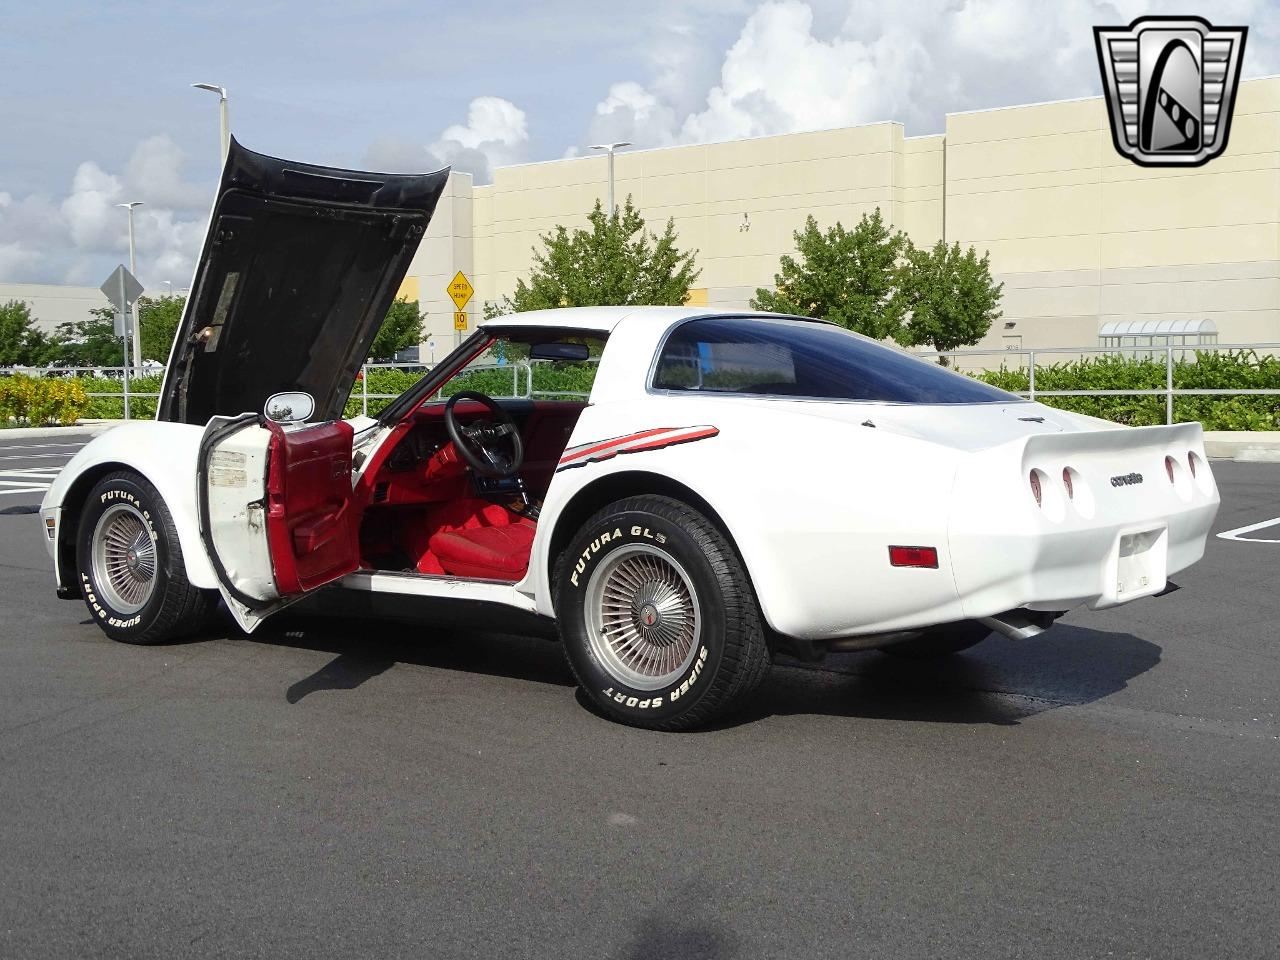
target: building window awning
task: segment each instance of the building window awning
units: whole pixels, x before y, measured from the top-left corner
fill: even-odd
[[[1208,319],[1146,319],[1144,320],[1130,320],[1110,321],[1103,323],[1099,329],[1099,338],[1145,336],[1183,336],[1212,335],[1215,341],[1218,333],[1215,323]]]
[[[1163,353],[1173,347],[1182,348],[1175,352],[1179,359],[1187,359],[1189,351],[1193,357],[1195,348],[1218,343],[1218,331],[1213,320],[1202,319],[1154,319],[1107,321],[1099,327],[1099,347],[1124,351],[1125,355],[1138,359],[1154,357],[1157,348]]]

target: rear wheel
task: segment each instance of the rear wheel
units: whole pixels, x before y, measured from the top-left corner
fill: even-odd
[[[559,560],[555,577],[557,619],[569,665],[587,697],[606,716],[631,725],[670,730],[687,729],[710,722],[742,705],[766,673],[770,662],[758,607],[747,574],[728,539],[701,514],[679,501],[660,496],[641,496],[612,503],[590,519]]]
[[[173,519],[159,493],[146,479],[130,470],[104,476],[91,490],[79,520],[77,544],[77,563],[83,597],[95,621],[108,636],[120,641],[137,644],[161,643],[188,634],[206,624],[216,603],[216,593],[192,586],[187,580],[182,553]]]
[[[952,655],[976,645],[991,634],[991,629],[976,621],[964,621],[929,628],[916,638],[882,648],[882,652],[902,659],[913,660],[937,659]]]

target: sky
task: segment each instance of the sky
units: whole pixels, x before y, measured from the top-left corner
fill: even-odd
[[[638,148],[715,141],[898,119],[910,135],[942,132],[946,113],[1101,94],[1091,27],[1124,24],[1141,15],[1199,13],[1215,24],[1249,26],[1243,76],[1280,74],[1280,0],[1226,0],[1173,4],[1151,0],[660,0],[632,3],[355,0],[152,2],[145,0],[0,2],[0,281],[97,284],[128,257],[125,201],[144,201],[135,213],[138,277],[151,290],[188,287],[203,237],[219,162],[217,97],[191,88],[193,81],[219,84],[229,89],[232,133],[246,146],[264,153],[317,163],[385,171],[425,171],[449,164],[488,183],[494,166],[580,155],[590,143],[628,139]]]

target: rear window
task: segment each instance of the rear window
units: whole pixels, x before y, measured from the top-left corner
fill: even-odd
[[[653,379],[654,388],[696,392],[750,394],[763,396],[927,404],[1012,402],[1020,398],[963,375],[909,355],[831,324],[760,318],[706,318],[686,322],[671,333],[663,347]]]

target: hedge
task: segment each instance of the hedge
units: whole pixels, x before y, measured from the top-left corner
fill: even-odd
[[[75,379],[59,379],[37,378],[19,374],[0,378],[0,424],[29,425],[74,424],[84,415],[89,403],[83,383]]]
[[[1036,399],[1046,405],[1087,414],[1131,426],[1166,423],[1166,397],[1162,395],[1136,396],[1040,396],[1040,391],[1063,390],[1166,389],[1166,365],[1163,358],[1149,359],[1108,355],[1036,367]],[[1197,351],[1193,357],[1174,361],[1173,382],[1175,389],[1280,389],[1280,357],[1261,355],[1251,350],[1233,351]],[[1268,396],[1186,396],[1174,398],[1174,422],[1201,421],[1206,430],[1280,430],[1280,394]],[[1027,369],[1002,369],[971,374],[984,381],[1012,393],[1030,390]]]
[[[500,398],[524,394],[528,389],[528,375],[526,367],[513,365],[505,368],[475,370],[454,378],[443,388],[442,395],[447,397],[464,389]],[[534,393],[540,396],[588,395],[597,369],[596,364],[561,364],[537,363],[532,366]],[[374,368],[369,371],[367,393],[372,394],[389,394],[397,396],[426,374],[391,368]],[[345,406],[344,415],[349,417],[362,413],[363,387],[358,379]],[[368,413],[374,415],[386,407],[392,400],[371,397],[368,402]]]
[[[1165,423],[1165,396],[1039,396],[1041,390],[1164,389],[1166,372],[1163,359],[1146,360],[1109,355],[1036,368],[1037,399],[1046,404],[1134,426]],[[0,378],[0,419],[22,423],[73,423],[80,417],[111,419],[123,417],[123,397],[84,397],[86,393],[122,394],[122,381],[108,378],[34,378],[16,375]],[[1280,358],[1247,351],[1204,351],[1174,363],[1175,388],[1224,389],[1280,388]],[[1201,421],[1208,430],[1280,430],[1280,395],[1228,397],[1175,397],[1175,421]],[[589,392],[597,368],[595,364],[538,364],[532,366],[535,395],[584,395]],[[475,390],[498,397],[512,396],[514,370],[519,370],[519,393],[527,389],[525,367],[476,370],[452,380],[443,391],[446,396],[461,390]],[[400,395],[425,374],[396,368],[372,368],[368,375],[368,394]],[[1028,370],[1003,368],[971,375],[1013,393],[1029,391]],[[155,416],[155,398],[131,398],[131,414],[139,419]],[[154,375],[131,379],[131,391],[158,393],[163,377]],[[362,411],[362,385],[358,380],[345,407],[345,416],[355,416]],[[368,413],[377,414],[392,401],[370,398]]]
[[[49,385],[54,392],[64,388],[55,385],[74,385],[84,393],[107,393],[115,396],[84,398],[84,408],[77,416],[98,419],[119,419],[123,417],[123,382],[117,378],[91,377],[69,378],[36,378],[17,376],[0,378],[0,385],[16,380]],[[533,365],[533,388],[540,395],[589,394],[596,370],[596,364],[539,364]],[[526,367],[476,370],[455,378],[443,390],[444,397],[462,390],[472,390],[498,397],[511,397],[517,377],[519,393],[528,390]],[[369,370],[367,393],[389,395],[381,398],[371,397],[368,402],[369,415],[376,414],[425,375],[424,371],[399,368],[373,368]],[[136,393],[159,393],[164,376],[158,374],[130,378],[130,413],[133,418],[148,419],[155,417],[157,398],[132,396]],[[362,413],[363,386],[358,378],[345,405],[344,416],[351,417]],[[15,416],[0,405],[0,419]]]

